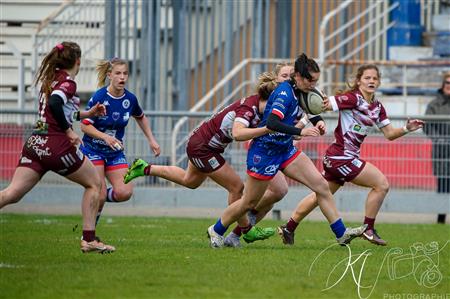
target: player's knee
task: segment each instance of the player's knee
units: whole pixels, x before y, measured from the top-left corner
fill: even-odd
[[[390,186],[388,181],[385,177],[379,184],[376,185],[374,189],[382,193],[387,194],[390,188]]]
[[[274,197],[280,200],[285,197],[288,192],[288,188],[287,184],[286,186],[283,185],[272,191],[274,195]]]
[[[117,201],[126,201],[130,199],[133,193],[133,190],[131,189],[127,189],[117,188],[119,189],[114,189],[114,199]]]
[[[236,184],[232,186],[229,188],[228,189],[229,192],[234,195],[235,198],[241,198],[243,194],[244,186],[244,184],[240,183],[241,184]]]
[[[323,196],[328,196],[330,192],[329,186],[327,181],[323,178],[321,180],[317,182],[314,186],[315,190],[313,190],[315,193]]]

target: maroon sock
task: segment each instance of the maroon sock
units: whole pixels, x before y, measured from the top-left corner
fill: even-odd
[[[88,242],[94,241],[95,239],[95,230],[90,231],[86,230],[83,230],[83,240],[87,241]]]
[[[296,229],[299,223],[295,222],[291,217],[286,225],[287,230],[290,232],[294,232]]]
[[[374,228],[375,218],[373,218],[365,217],[364,221],[365,222],[363,223],[368,225],[367,229],[369,229],[373,230]]]
[[[146,176],[150,176],[151,164],[150,164],[144,168],[144,173]]]
[[[243,235],[242,234],[241,227],[237,226],[233,229],[233,233],[239,236]]]
[[[245,234],[252,228],[252,225],[249,225],[245,227],[240,227],[242,233]]]

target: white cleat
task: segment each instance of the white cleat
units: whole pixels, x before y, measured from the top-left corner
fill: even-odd
[[[336,238],[337,242],[341,245],[345,245],[350,243],[353,239],[363,234],[367,227],[367,224],[365,224],[361,226],[356,228],[346,228],[346,230],[342,236],[340,238]]]
[[[240,236],[239,236],[233,232],[229,233],[224,240],[224,245],[227,247],[240,248],[241,246],[240,240]]]
[[[207,229],[207,233],[209,240],[210,238],[210,246],[213,248],[222,248],[224,245],[224,237],[218,234],[214,229],[214,225],[212,225]]]

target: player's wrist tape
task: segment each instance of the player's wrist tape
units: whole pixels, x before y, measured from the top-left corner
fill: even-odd
[[[407,125],[403,126],[403,128],[402,128],[404,133],[406,133],[406,134],[410,132],[410,130],[405,126]]]
[[[308,123],[308,119],[306,118],[302,118],[300,121],[302,124],[306,126]]]

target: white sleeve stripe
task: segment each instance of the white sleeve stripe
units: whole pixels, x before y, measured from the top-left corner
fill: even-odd
[[[338,111],[339,109],[339,108],[337,104],[335,96],[331,96],[330,95],[329,100],[332,106],[333,111]]]
[[[54,90],[51,94],[51,95],[55,95],[54,94],[59,96],[63,99],[64,103],[65,104],[66,104],[68,99],[67,98],[66,94],[63,91],[59,90]]]
[[[245,119],[241,117],[237,117],[236,119],[235,117],[235,121],[239,122],[243,124],[247,127],[249,127],[250,124],[249,121],[248,121]]]
[[[381,122],[377,124],[378,128],[381,128],[386,126],[390,124],[391,123],[389,119],[386,119]]]

